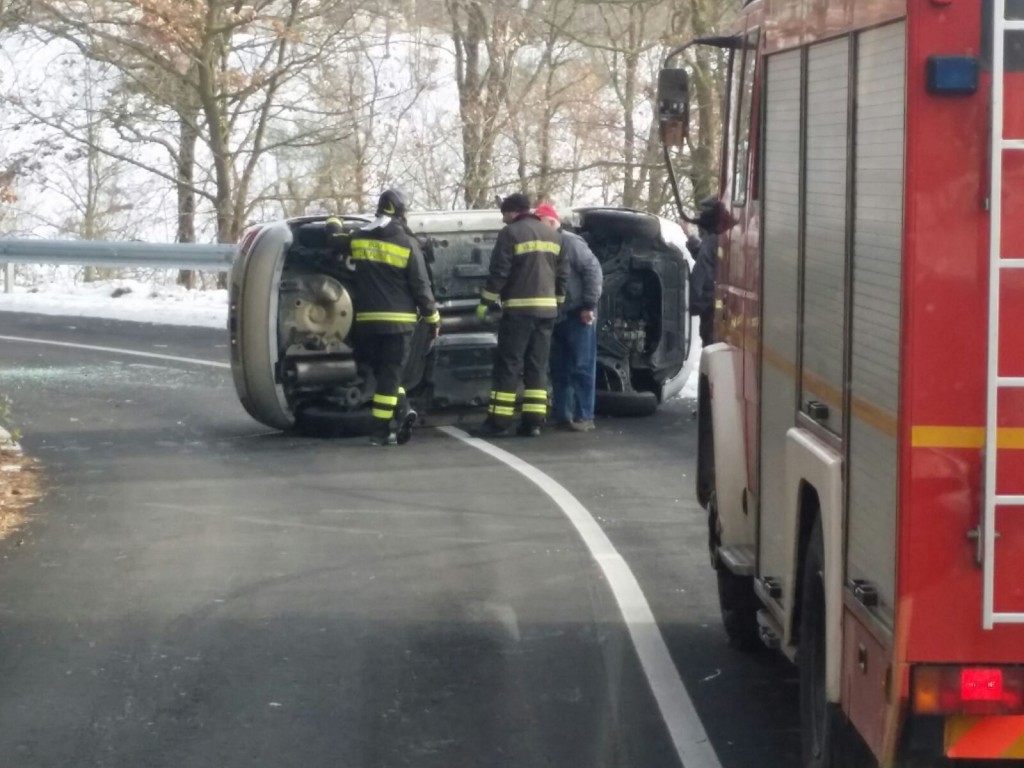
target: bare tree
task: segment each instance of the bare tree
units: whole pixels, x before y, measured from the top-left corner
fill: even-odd
[[[455,53],[455,76],[458,89],[463,148],[464,182],[464,200],[467,207],[480,208],[490,206],[494,193],[493,179],[495,148],[504,126],[504,111],[517,56],[525,42],[523,15],[515,6],[472,0],[444,0],[451,25],[451,36]]]
[[[174,160],[172,168],[128,155],[122,144],[98,147],[105,154],[130,162],[175,185],[178,193],[179,240],[194,238],[195,199],[204,199],[212,206],[218,241],[231,242],[240,235],[251,203],[250,193],[269,156],[285,147],[316,146],[333,139],[335,114],[308,107],[301,77],[318,61],[335,55],[353,41],[346,28],[359,7],[349,0],[265,0],[246,6],[231,0],[95,0],[86,4],[70,0],[37,0],[39,28],[76,45],[86,57],[119,66],[128,90],[117,124],[122,140],[162,146]],[[166,118],[157,124],[140,113],[155,106]],[[66,128],[47,116],[28,110],[32,116],[59,128]],[[67,139],[86,143],[80,132],[67,129]],[[196,179],[196,163],[209,167],[209,173]]]

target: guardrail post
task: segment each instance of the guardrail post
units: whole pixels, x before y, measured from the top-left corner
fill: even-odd
[[[6,262],[4,270],[5,277],[4,282],[4,293],[12,293],[14,286],[14,264]]]

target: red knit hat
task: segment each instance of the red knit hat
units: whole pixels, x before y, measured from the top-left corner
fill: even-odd
[[[534,213],[539,218],[548,217],[560,220],[560,218],[554,206],[548,203],[544,203],[537,206]]]

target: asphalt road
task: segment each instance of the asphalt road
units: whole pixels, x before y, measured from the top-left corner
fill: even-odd
[[[0,545],[0,767],[276,766],[384,768],[395,766],[679,768],[679,760],[605,577],[556,503],[504,464],[434,429],[424,429],[403,449],[370,449],[360,440],[320,440],[270,433],[248,417],[237,402],[228,370],[103,352],[0,340],[0,390],[12,396],[25,447],[45,464],[48,492],[25,531]],[[600,421],[597,432],[500,441],[501,447],[549,473],[587,507],[634,572],[723,768],[791,768],[799,762],[794,670],[773,653],[746,656],[727,648],[719,620],[713,574],[707,565],[704,520],[691,491],[694,433],[689,403],[672,402],[651,419]],[[225,333],[96,320],[1,314],[0,334],[225,362]]]

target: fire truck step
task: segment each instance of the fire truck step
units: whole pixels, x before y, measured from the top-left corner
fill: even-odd
[[[752,576],[755,571],[756,555],[755,548],[751,545],[733,545],[720,547],[718,552],[720,560],[731,573],[740,576]]]

